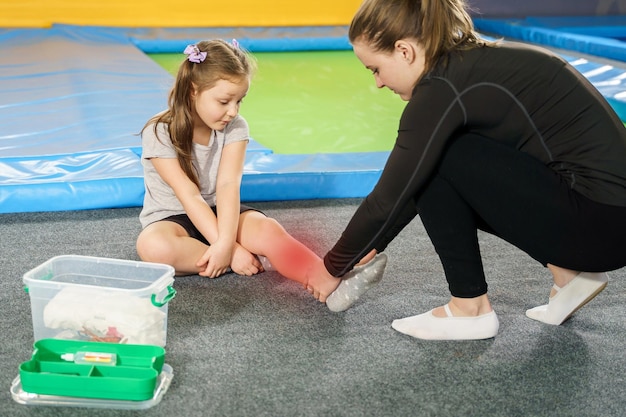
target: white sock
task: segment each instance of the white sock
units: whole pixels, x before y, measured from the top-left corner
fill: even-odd
[[[326,299],[326,304],[329,309],[334,312],[339,312],[344,311],[351,307],[360,297],[364,293],[379,282],[382,278],[387,261],[387,257],[383,252],[375,256],[371,261],[364,265],[356,267],[345,275],[337,289]]]

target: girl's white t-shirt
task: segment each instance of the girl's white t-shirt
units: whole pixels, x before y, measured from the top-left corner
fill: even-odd
[[[144,173],[145,194],[143,208],[140,214],[140,221],[143,227],[173,215],[186,213],[173,190],[159,175],[151,162],[151,158],[165,158],[176,159],[176,153],[165,124],[160,123],[157,127],[157,136],[154,131],[154,124],[148,125],[142,132],[142,155],[141,159]],[[238,115],[221,131],[213,131],[211,139],[208,146],[193,143],[193,158],[192,162],[198,176],[201,194],[209,206],[216,206],[216,180],[223,147],[231,143],[244,140],[249,141],[249,126],[243,117]]]

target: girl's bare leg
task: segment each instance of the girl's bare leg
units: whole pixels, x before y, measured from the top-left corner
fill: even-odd
[[[251,253],[267,257],[275,270],[285,277],[300,283],[305,288],[309,287],[313,289],[312,294],[321,302],[325,302],[327,297],[335,290],[341,280],[329,274],[324,265],[322,259],[306,246],[292,236],[275,220],[255,211],[248,211],[241,214],[237,241]]]
[[[334,295],[343,300],[339,303],[335,302],[333,311],[342,311],[348,308],[370,287],[379,281],[384,270],[384,263],[379,259],[374,267],[357,268],[345,276],[343,281],[329,274],[321,258],[291,235],[276,221],[256,211],[247,211],[240,216],[237,240],[242,247],[254,254],[266,257],[274,269],[287,278],[298,282],[320,302],[326,302],[328,297],[343,283],[341,294]],[[137,250],[141,259],[145,261],[165,263],[174,266],[177,275],[198,274],[202,269],[196,265],[197,260],[204,254],[208,246],[197,240],[189,237],[184,229],[176,223],[164,221],[155,223],[145,228],[140,234],[137,241]],[[375,252],[364,258],[361,263],[368,261],[374,256]]]
[[[189,237],[184,229],[176,223],[168,221],[160,221],[149,225],[141,232],[137,240],[136,246],[138,254],[143,261],[163,263],[170,265],[175,269],[177,275],[188,275],[200,273],[200,267],[196,266],[196,263],[206,250],[208,246],[197,240]]]

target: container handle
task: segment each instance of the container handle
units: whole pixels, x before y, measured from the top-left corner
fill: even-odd
[[[162,307],[166,304],[173,298],[174,298],[176,294],[176,290],[171,286],[167,286],[168,294],[164,297],[162,301],[157,301],[156,298],[156,294],[152,294],[151,301],[154,306],[159,308]]]

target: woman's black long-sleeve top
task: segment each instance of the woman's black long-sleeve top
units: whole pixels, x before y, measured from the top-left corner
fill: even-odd
[[[449,141],[465,133],[473,133],[505,143],[540,160],[556,172],[576,191],[597,202],[626,207],[626,129],[610,105],[588,80],[562,58],[542,48],[511,42],[453,52],[420,79],[401,117],[397,139],[377,184],[356,211],[341,237],[324,259],[328,271],[335,276],[342,276],[373,248],[382,251],[388,244],[417,214],[414,202],[434,171]]]

